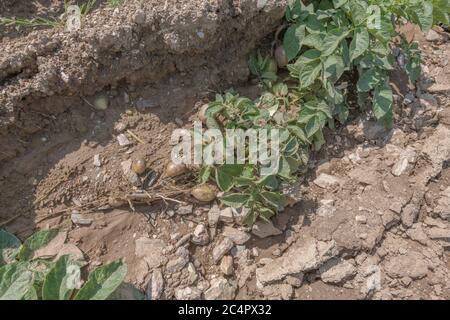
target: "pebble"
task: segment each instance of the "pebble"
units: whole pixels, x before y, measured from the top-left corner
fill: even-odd
[[[92,218],[86,218],[82,215],[77,212],[73,212],[71,215],[71,219],[74,224],[85,226],[88,226],[92,224],[93,220]]]
[[[120,134],[117,136],[117,140],[120,146],[127,146],[131,144],[131,143],[125,134]]]

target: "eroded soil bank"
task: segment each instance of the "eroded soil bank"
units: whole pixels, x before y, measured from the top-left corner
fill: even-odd
[[[169,138],[174,128],[190,128],[200,106],[216,92],[233,86],[241,93],[255,98],[261,87],[251,81],[246,63],[249,51],[267,42],[268,47],[284,12],[284,1],[147,1],[129,1],[117,10],[100,4],[85,19],[82,29],[75,33],[68,33],[59,28],[3,35],[0,57],[0,143],[0,226],[24,239],[36,229],[59,227],[63,233],[46,248],[45,255],[71,253],[86,261],[91,268],[123,257],[128,265],[127,284],[118,292],[121,298],[182,299],[337,299],[449,299],[450,182],[450,143],[449,66],[450,46],[447,33],[427,40],[414,29],[408,31],[412,38],[415,34],[424,52],[424,75],[417,87],[401,83],[401,73],[392,74],[393,85],[398,88],[396,97],[397,113],[394,128],[387,130],[355,111],[348,124],[326,134],[327,144],[320,153],[313,155],[309,173],[294,190],[298,203],[277,216],[271,224],[245,228],[227,208],[193,203],[185,198],[132,205],[110,206],[110,196],[137,192],[126,166],[132,159],[143,156],[153,171],[161,172],[171,148]],[[97,110],[92,106],[99,95],[110,102],[105,110]],[[51,1],[57,11],[61,2]]]

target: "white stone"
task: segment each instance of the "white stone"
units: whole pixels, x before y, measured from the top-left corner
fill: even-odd
[[[322,173],[314,180],[314,184],[315,184],[320,187],[325,189],[332,188],[336,187],[340,185],[340,180],[334,176],[326,174],[327,173]]]

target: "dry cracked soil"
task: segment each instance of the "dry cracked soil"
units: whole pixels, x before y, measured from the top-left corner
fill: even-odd
[[[409,85],[399,69],[390,76],[395,90],[396,116],[394,128],[387,130],[360,112],[353,112],[348,124],[326,133],[327,143],[321,151],[313,155],[308,172],[289,194],[296,200],[269,224],[259,222],[250,228],[241,225],[238,213],[215,203],[208,205],[196,203],[171,180],[161,176],[171,150],[170,135],[175,128],[189,128],[199,109],[215,92],[233,87],[242,94],[256,97],[262,89],[250,79],[246,61],[250,52],[256,47],[270,44],[273,34],[283,17],[285,2],[272,0],[146,1],[130,0],[115,10],[101,0],[83,20],[82,29],[68,33],[64,27],[25,29],[0,26],[0,226],[24,239],[38,229],[58,227],[62,233],[35,256],[54,256],[70,253],[87,262],[89,270],[122,257],[128,265],[126,282],[115,295],[123,299],[450,299],[450,97],[449,34],[439,28],[423,35],[414,25],[404,29],[406,36],[419,42],[423,53],[423,75],[417,86]],[[64,1],[5,1],[0,3],[0,16],[33,17],[60,17]],[[147,173],[140,178],[130,172],[131,160],[145,158]],[[187,174],[177,184],[189,188],[192,177]],[[106,107],[98,108],[98,100],[106,101]]]

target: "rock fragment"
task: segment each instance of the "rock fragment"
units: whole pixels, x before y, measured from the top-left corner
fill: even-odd
[[[264,266],[256,269],[256,277],[258,282],[263,285],[272,283],[283,280],[287,275],[296,275],[305,272],[317,269],[324,263],[338,254],[335,241],[324,242],[311,238],[306,238],[298,241],[286,252],[280,257],[275,259]]]
[[[147,286],[147,296],[149,300],[159,300],[162,296],[164,288],[164,280],[163,275],[160,269],[155,269],[152,273],[151,279],[150,280]]]
[[[135,242],[135,253],[138,258],[143,258],[147,263],[150,269],[152,269],[160,266],[167,262],[167,258],[163,255],[163,250],[167,247],[163,240],[157,239],[152,239],[145,237],[140,237]]]
[[[191,241],[196,244],[201,246],[205,245],[209,243],[209,235],[207,229],[204,224],[198,224],[195,229],[193,233]]]
[[[205,291],[204,295],[206,300],[231,300],[235,298],[236,291],[237,287],[233,281],[228,282],[224,277],[220,277],[211,280],[210,287],[209,289]]]
[[[258,221],[253,225],[252,229],[252,233],[260,238],[265,238],[282,234],[282,231],[278,229],[274,226],[272,222]]]
[[[212,259],[214,263],[215,263],[219,262],[222,257],[226,254],[233,248],[234,244],[229,238],[226,237],[214,247],[212,254]]]
[[[334,176],[325,173],[321,173],[314,181],[314,184],[324,189],[334,188],[340,185],[340,180]]]
[[[346,260],[341,262],[339,259],[331,259],[326,263],[322,266],[321,266],[319,270],[321,278],[325,283],[338,284],[343,282],[354,276],[356,273],[356,269],[354,265],[350,262]]]
[[[234,273],[233,264],[233,257],[228,255],[223,257],[221,262],[220,267],[221,270],[224,275],[229,276],[233,274]]]
[[[225,226],[222,233],[223,235],[224,236],[230,239],[237,245],[241,245],[245,244],[249,239],[250,241],[250,236],[248,233],[232,227],[226,226]]]

